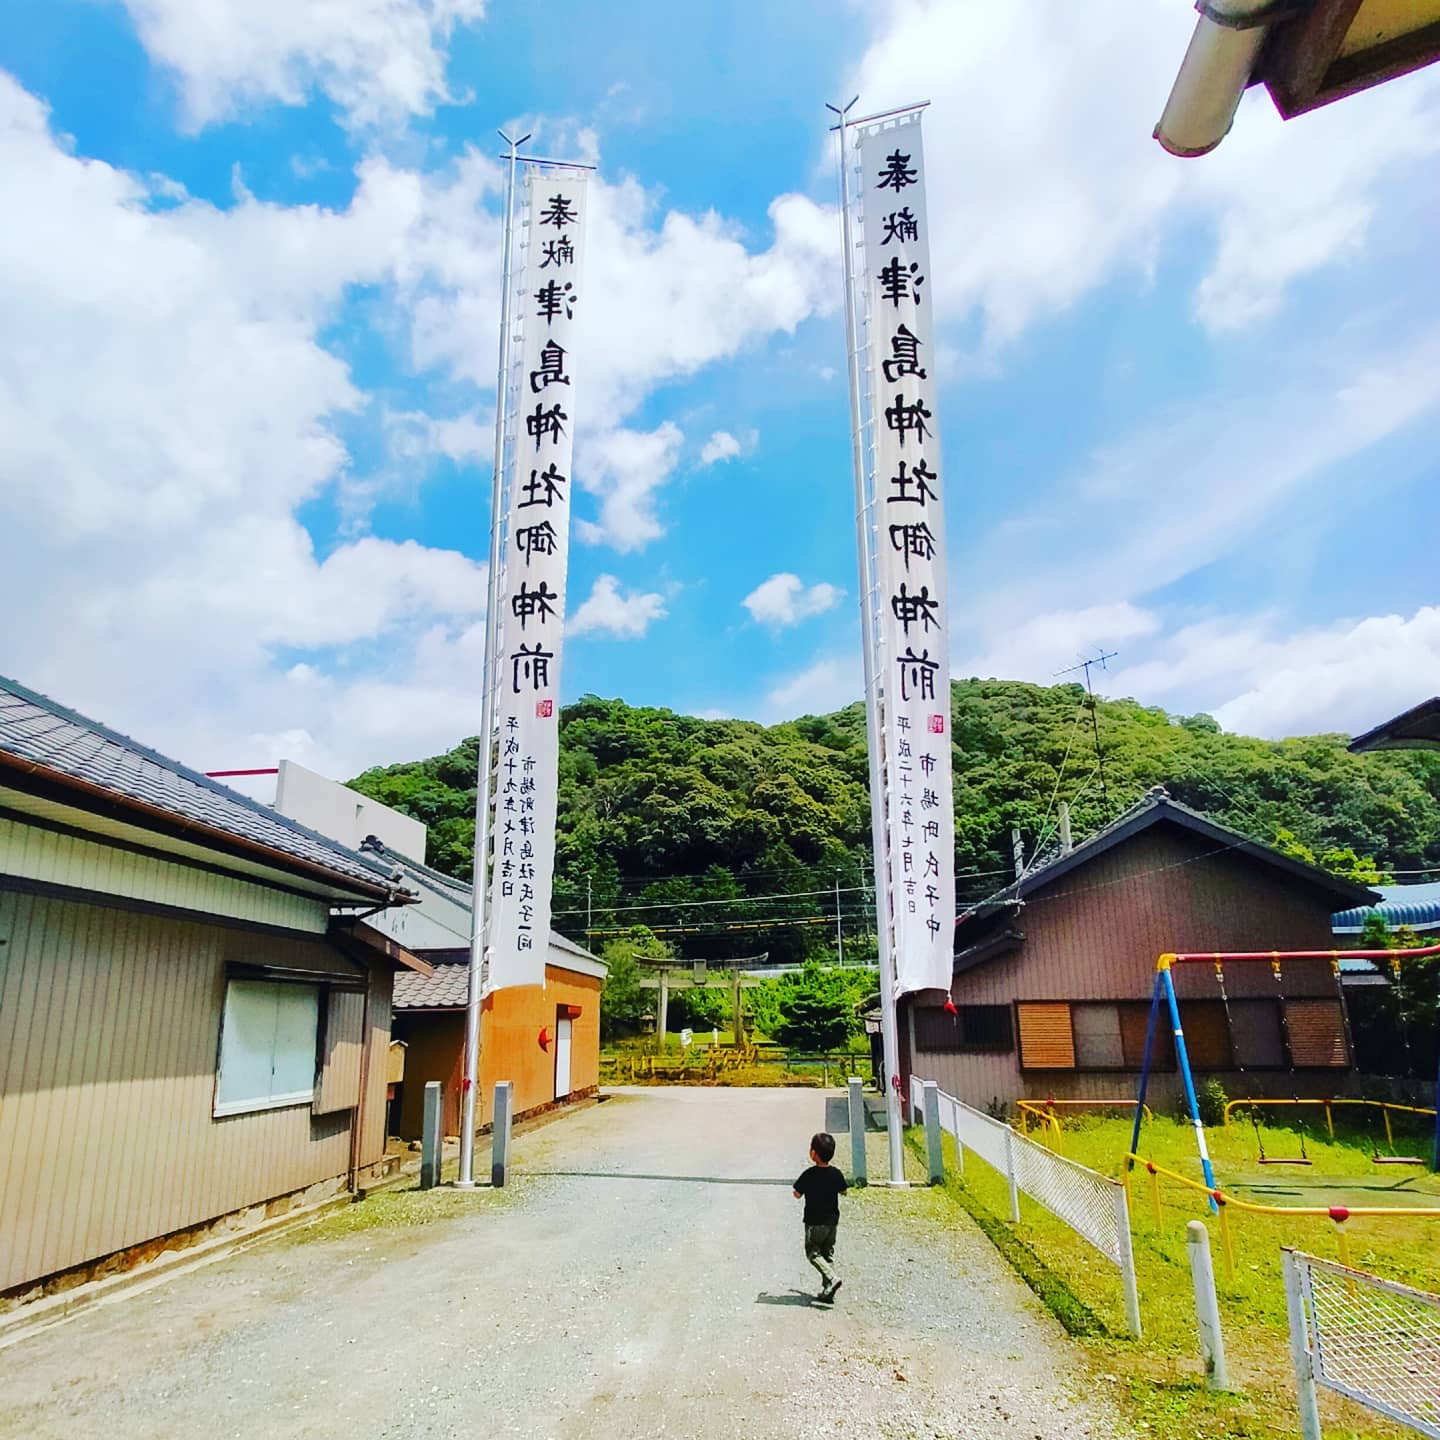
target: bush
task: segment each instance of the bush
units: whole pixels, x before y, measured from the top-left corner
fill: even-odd
[[[1201,1120],[1208,1127],[1215,1128],[1223,1125],[1225,1108],[1229,1097],[1222,1083],[1214,1077],[1208,1079],[1198,1093],[1198,1104]]]

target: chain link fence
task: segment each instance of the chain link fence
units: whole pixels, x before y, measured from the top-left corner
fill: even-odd
[[[1289,1249],[1284,1256],[1291,1351],[1295,1365],[1303,1440],[1322,1440],[1315,1389],[1321,1385],[1422,1433],[1440,1440],[1440,1296]]]
[[[1005,1178],[1009,1187],[1012,1223],[1020,1222],[1019,1195],[1023,1193],[1071,1229],[1119,1269],[1124,1292],[1127,1323],[1132,1337],[1139,1338],[1141,1329],[1126,1191],[1122,1184],[1033,1142],[1002,1121],[993,1118],[934,1087],[934,1099],[940,1126],[954,1137],[962,1173],[967,1149]],[[927,1082],[911,1076],[911,1118],[919,1122],[925,1115]]]

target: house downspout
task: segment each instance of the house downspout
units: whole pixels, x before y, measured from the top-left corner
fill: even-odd
[[[1297,6],[1288,0],[1198,0],[1199,20],[1153,136],[1170,154],[1186,158],[1202,156],[1213,150],[1229,133],[1242,95],[1250,82],[1271,27],[1294,14]]]
[[[358,1173],[363,1153],[364,1126],[368,1100],[370,1061],[373,1037],[370,1022],[371,995],[375,980],[375,966],[367,965],[367,979],[362,1007],[362,1044],[360,1062],[359,1093],[354,1122],[351,1129],[350,1161],[346,1187],[352,1195],[358,1191]]]

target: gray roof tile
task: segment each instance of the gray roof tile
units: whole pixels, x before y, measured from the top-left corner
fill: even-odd
[[[394,867],[348,849],[195,771],[11,681],[0,677],[0,751],[161,810],[183,821],[199,823],[329,871],[338,881],[362,881],[368,888],[393,885]]]
[[[427,977],[411,971],[396,973],[392,1006],[398,1010],[449,1007],[464,1007],[468,1001],[468,961],[435,963],[433,974]]]

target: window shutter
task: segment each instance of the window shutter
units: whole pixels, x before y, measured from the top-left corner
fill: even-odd
[[[1031,1069],[1075,1069],[1075,1051],[1069,1003],[1028,1003],[1018,1004],[1018,1011],[1022,1068]]]
[[[1292,1000],[1285,1002],[1285,1013],[1293,1065],[1297,1068],[1344,1067],[1348,1065],[1341,1008],[1338,1002],[1330,1000]]]
[[[321,1068],[312,1109],[316,1115],[355,1108],[359,1104],[364,995],[360,993],[347,991],[331,991],[328,997]]]

